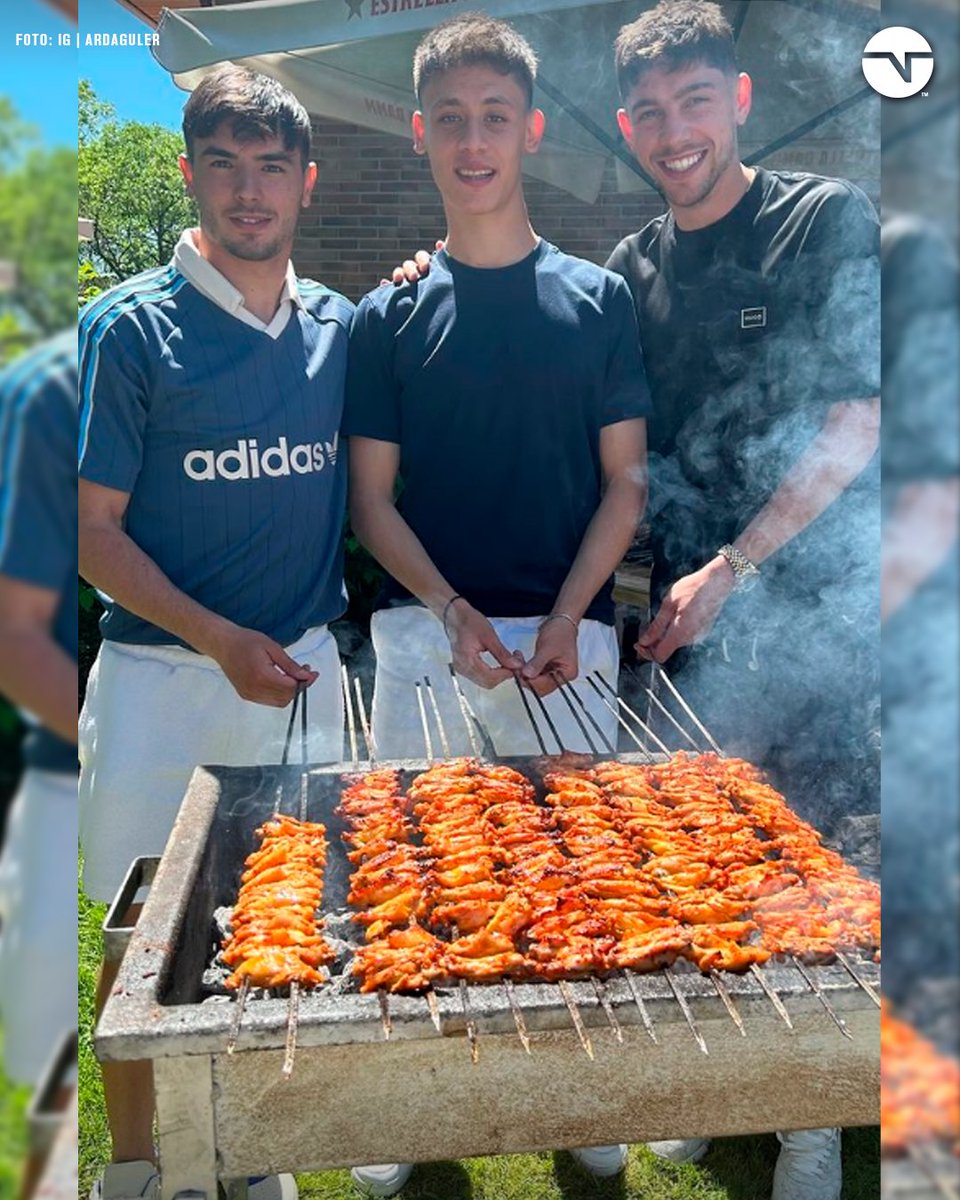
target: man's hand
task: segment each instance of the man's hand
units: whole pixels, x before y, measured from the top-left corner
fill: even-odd
[[[403,264],[394,268],[390,279],[381,279],[381,285],[391,282],[396,286],[400,286],[407,282],[415,283],[429,274],[431,263],[431,255],[426,250],[418,250],[412,259],[404,260]],[[436,250],[442,249],[444,245],[443,240],[438,240],[435,245]]]
[[[255,631],[234,626],[218,638],[217,645],[210,651],[239,696],[245,700],[269,706],[284,707],[291,702],[300,683],[310,686],[318,677],[318,673],[290,658],[280,645],[265,635]]]
[[[701,569],[678,580],[669,589],[654,620],[634,645],[641,657],[665,663],[678,648],[698,643],[708,634],[727,598],[733,590],[735,579],[732,569],[724,557],[718,555]]]
[[[445,628],[451,644],[453,665],[457,673],[486,689],[492,689],[510,677],[524,665],[522,657],[507,650],[485,616],[462,599],[449,608]],[[491,668],[481,656],[486,652],[500,665]]]
[[[527,685],[542,697],[556,689],[558,683],[551,672],[558,672],[567,682],[575,679],[578,673],[577,630],[571,622],[559,616],[543,623],[539,629],[533,657],[522,669],[521,677]]]

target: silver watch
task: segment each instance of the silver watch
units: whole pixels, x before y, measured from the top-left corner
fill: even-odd
[[[726,559],[732,569],[735,579],[734,590],[738,592],[746,591],[753,587],[760,575],[760,571],[757,565],[731,544],[725,544],[718,548],[718,553]]]

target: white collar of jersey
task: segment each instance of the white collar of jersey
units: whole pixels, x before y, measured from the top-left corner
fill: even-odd
[[[173,265],[199,291],[227,312],[243,321],[269,333],[273,333],[279,317],[283,314],[282,327],[286,325],[291,305],[304,309],[304,304],[298,288],[297,279],[292,263],[288,261],[283,287],[280,294],[277,312],[269,325],[258,318],[245,307],[244,296],[220,271],[201,255],[196,244],[197,229],[188,229],[183,231],[174,252]]]

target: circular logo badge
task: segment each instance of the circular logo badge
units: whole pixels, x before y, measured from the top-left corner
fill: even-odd
[[[921,91],[930,81],[935,66],[932,47],[921,34],[908,27],[894,26],[883,29],[870,38],[863,51],[862,67],[865,78],[872,88],[883,96],[896,99],[910,97]]]

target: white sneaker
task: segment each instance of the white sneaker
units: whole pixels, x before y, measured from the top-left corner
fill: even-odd
[[[599,1146],[572,1149],[570,1153],[583,1169],[598,1178],[607,1178],[616,1175],[626,1167],[628,1148],[624,1143],[615,1145]]]
[[[248,1181],[248,1200],[298,1200],[299,1193],[297,1184],[293,1174],[279,1174],[260,1177],[251,1177]]]
[[[408,1180],[412,1171],[412,1165],[404,1163],[358,1166],[350,1170],[353,1182],[363,1195],[374,1197],[391,1197],[401,1190]]]
[[[828,1128],[777,1133],[781,1146],[775,1169],[771,1200],[840,1200],[842,1182],[840,1129]]]
[[[681,1139],[677,1140],[668,1140],[646,1143],[648,1149],[658,1157],[678,1164],[699,1162],[706,1154],[710,1146],[710,1139]]]
[[[90,1192],[90,1200],[159,1200],[159,1176],[157,1168],[154,1163],[143,1160],[122,1163],[111,1163],[106,1166],[103,1173],[94,1183]]]

